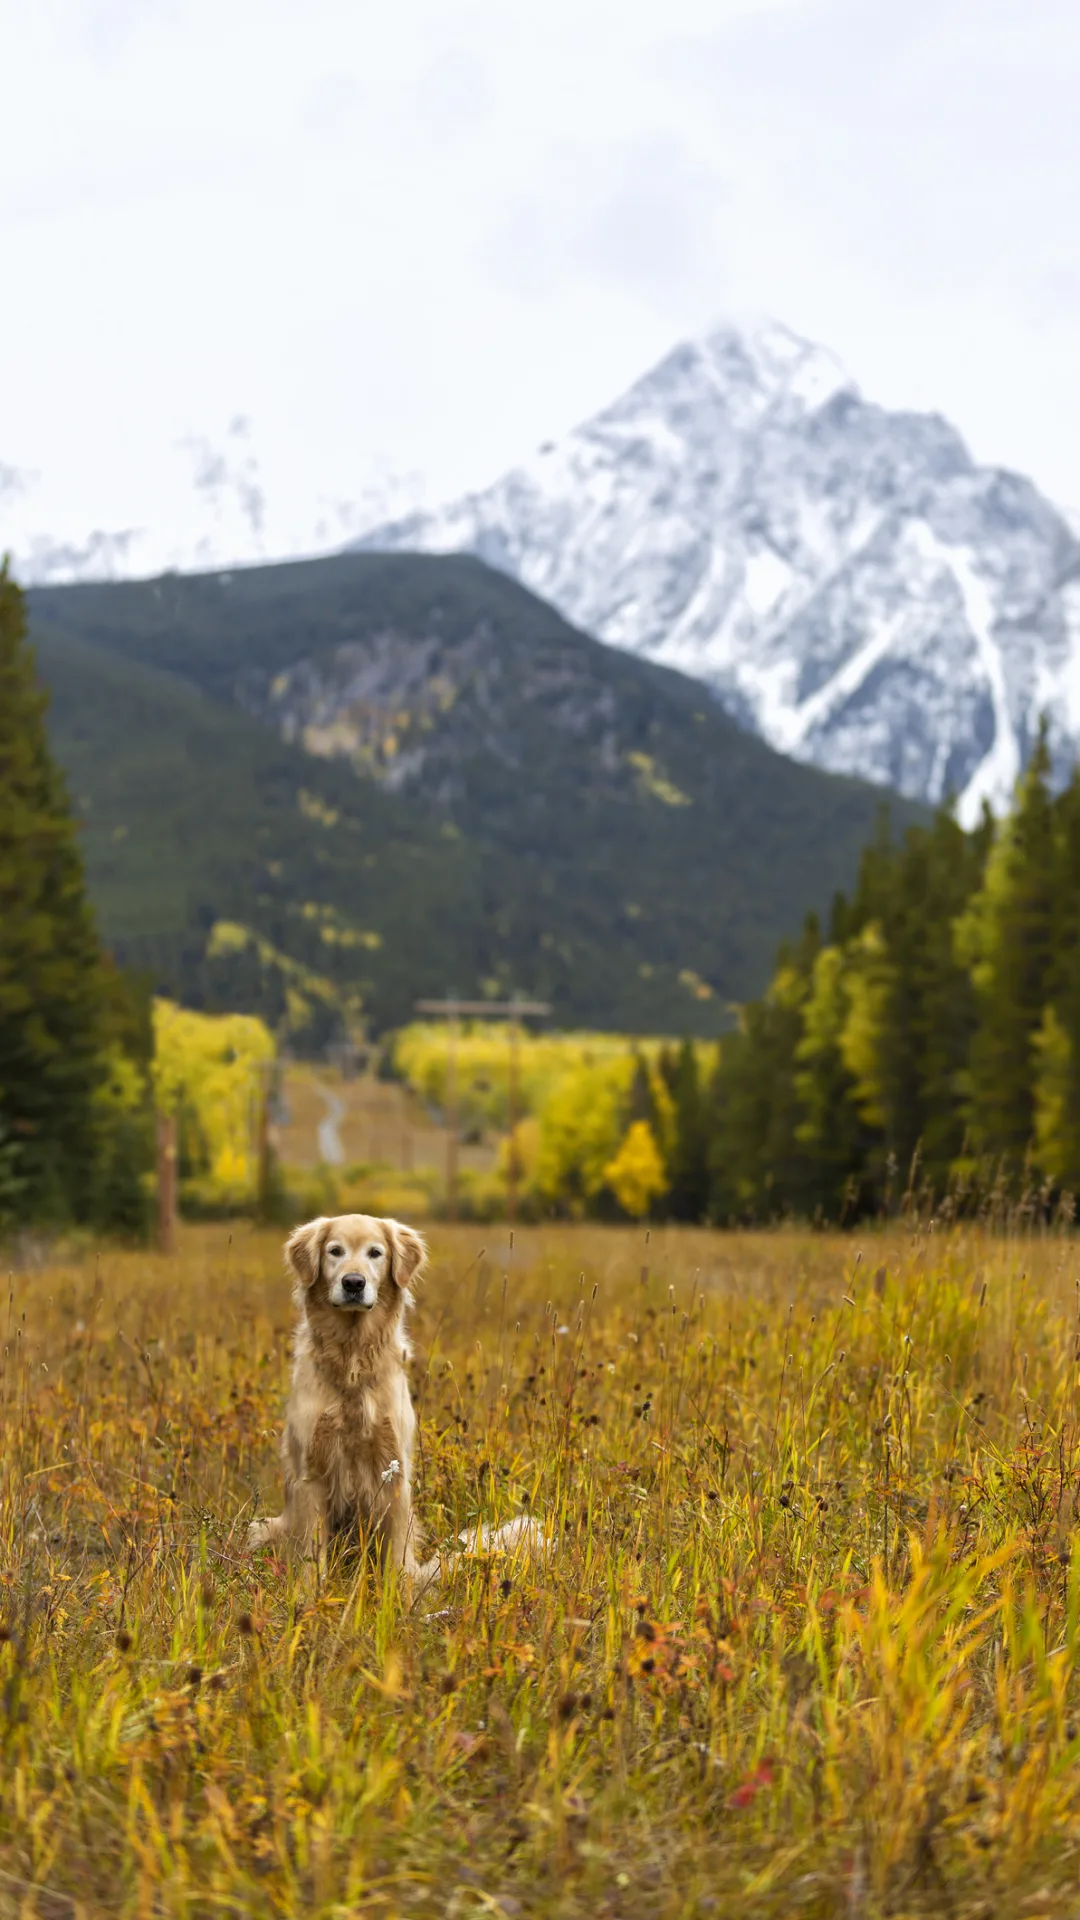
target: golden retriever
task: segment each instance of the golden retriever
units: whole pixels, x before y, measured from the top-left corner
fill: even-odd
[[[411,1285],[421,1274],[428,1253],[417,1231],[396,1221],[355,1214],[314,1220],[295,1229],[284,1246],[298,1312],[291,1386],[282,1441],[285,1493],[281,1515],[250,1524],[247,1544],[253,1549],[277,1542],[308,1553],[317,1542],[344,1535],[374,1543],[381,1559],[428,1585],[442,1572],[439,1556],[420,1566],[412,1502],[412,1473],[416,1420],[405,1370],[411,1353],[405,1322],[412,1301]],[[540,1530],[524,1518],[496,1530],[477,1528],[460,1538],[472,1550],[505,1548],[543,1538]]]

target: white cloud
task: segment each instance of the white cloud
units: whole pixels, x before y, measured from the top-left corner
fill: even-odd
[[[632,299],[642,297],[675,324],[704,299],[709,307],[723,296],[722,218],[727,192],[724,180],[689,152],[675,134],[663,131],[639,135],[597,150],[580,141],[557,149],[545,189],[519,195],[489,238],[483,262],[495,280],[526,299],[545,301],[563,294],[568,284],[591,282],[621,290]]]
[[[253,486],[260,495],[258,537],[270,552],[355,516],[395,472],[424,473],[437,491],[477,481],[613,394],[682,333],[705,326],[728,307],[766,309],[836,348],[869,393],[950,413],[980,455],[1026,468],[1063,501],[1080,503],[1080,383],[1074,378],[1080,247],[1074,212],[1080,183],[1080,19],[1073,0],[907,0],[551,0],[542,8],[508,8],[503,0],[402,0],[388,9],[327,0],[0,0],[8,88],[0,128],[0,226],[9,296],[0,310],[0,354],[7,369],[0,460],[42,476],[16,504],[0,500],[0,524],[83,542],[94,528],[142,528],[227,510],[194,488],[181,440],[220,449],[238,412],[253,421],[247,480],[231,483],[229,512],[253,533]]]

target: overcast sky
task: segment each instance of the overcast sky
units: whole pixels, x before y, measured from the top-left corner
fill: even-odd
[[[275,552],[344,534],[382,472],[420,476],[434,497],[484,480],[610,398],[682,336],[732,313],[769,313],[836,351],[871,398],[946,412],[982,459],[1024,468],[1061,504],[1080,508],[1080,6],[1077,0],[411,0],[0,0],[5,95],[0,120],[0,541],[151,527],[154,561],[182,552],[219,510]]]

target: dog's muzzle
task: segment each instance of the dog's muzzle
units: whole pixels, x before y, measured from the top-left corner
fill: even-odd
[[[358,1273],[345,1273],[340,1280],[343,1305],[350,1308],[369,1309],[375,1304],[376,1294],[373,1284],[366,1276]]]

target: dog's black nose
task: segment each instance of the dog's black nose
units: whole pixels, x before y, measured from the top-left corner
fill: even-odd
[[[364,1298],[367,1285],[366,1277],[360,1274],[347,1274],[342,1277],[341,1284],[343,1293],[346,1298],[352,1300],[360,1300]]]

